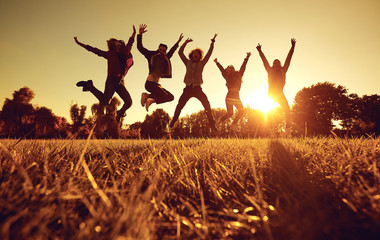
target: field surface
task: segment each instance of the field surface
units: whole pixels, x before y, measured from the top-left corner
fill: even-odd
[[[185,239],[380,239],[380,139],[288,138],[280,139],[207,139],[171,140],[0,140],[0,239]]]

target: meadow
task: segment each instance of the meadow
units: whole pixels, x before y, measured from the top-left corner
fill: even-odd
[[[298,138],[267,138],[263,139],[113,140],[0,140],[0,239],[164,239],[380,239],[380,139]]]

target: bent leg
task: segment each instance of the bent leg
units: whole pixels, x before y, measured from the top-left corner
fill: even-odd
[[[89,86],[88,89],[99,101],[102,105],[108,105],[106,104],[102,104],[105,102],[104,97],[104,93],[99,90],[94,86],[92,85],[93,86]]]
[[[227,113],[221,117],[220,121],[222,122],[229,118],[233,115],[233,104],[229,100],[227,97],[225,100],[226,105]]]
[[[233,99],[233,105],[237,108],[238,112],[233,122],[233,124],[237,124],[237,123],[243,116],[245,111],[244,110],[243,104],[242,103],[240,99],[240,98],[236,99]]]
[[[201,102],[206,112],[206,113],[210,126],[215,129],[215,122],[212,113],[210,104],[206,95],[202,90],[200,87],[199,88],[196,93],[195,97]]]
[[[284,94],[284,93],[280,94],[279,94],[276,99],[278,104],[279,104],[285,113],[286,121],[288,122],[290,119],[290,108],[287,100]]]
[[[145,86],[147,90],[151,93],[149,96],[149,97],[154,99],[157,105],[158,104],[159,104],[172,101],[174,100],[174,96],[167,90],[165,89],[159,84],[155,82],[153,82],[147,81]]]
[[[116,91],[120,97],[121,97],[124,102],[123,106],[122,107],[118,112],[119,115],[123,116],[126,110],[130,108],[132,104],[132,99],[129,93],[123,84],[119,84],[116,89]]]
[[[111,99],[115,92],[118,85],[119,85],[120,79],[117,79],[108,77],[105,84],[105,88],[104,93],[103,102],[101,102],[101,104],[106,105],[108,105]]]
[[[186,90],[188,89],[186,87],[183,91],[182,95],[180,97],[177,105],[175,111],[174,115],[171,121],[169,126],[172,127],[173,127],[175,123],[178,119],[183,108],[191,97],[193,97],[193,96],[190,91]]]

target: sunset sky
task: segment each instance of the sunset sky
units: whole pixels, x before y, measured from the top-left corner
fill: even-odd
[[[182,32],[185,37],[180,44],[188,37],[194,40],[185,48],[185,54],[197,46],[207,52],[212,36],[217,33],[214,52],[206,66],[203,75],[204,80],[203,89],[209,99],[212,108],[225,108],[225,98],[227,91],[224,80],[212,59],[217,58],[223,66],[232,65],[239,69],[247,52],[252,52],[244,77],[240,94],[243,104],[256,108],[263,104],[259,97],[266,96],[267,82],[267,74],[256,49],[258,43],[262,44],[262,49],[271,64],[276,57],[283,63],[291,46],[291,38],[298,40],[287,75],[287,82],[284,90],[290,105],[299,90],[317,83],[327,81],[345,86],[349,93],[366,94],[380,94],[380,0],[374,0],[274,0],[264,1],[242,0],[227,1],[223,0],[194,0],[190,1],[172,0],[149,1],[111,0],[107,1],[87,0],[82,1],[14,0],[0,0],[0,96],[1,106],[6,98],[12,98],[13,91],[25,86],[29,87],[37,94],[32,101],[34,105],[45,106],[53,110],[56,115],[66,117],[70,122],[69,109],[71,104],[86,105],[88,116],[92,104],[98,102],[90,92],[83,92],[74,84],[78,81],[92,79],[96,87],[103,91],[106,77],[107,63],[105,59],[87,51],[75,44],[73,37],[77,36],[81,42],[106,50],[106,40],[112,37],[127,41],[132,32],[132,25],[147,24],[148,32],[144,34],[143,43],[147,49],[155,50],[160,43],[166,43],[170,48],[177,40]],[[143,121],[147,112],[140,104],[140,98],[148,72],[147,60],[138,52],[135,41],[132,51],[135,63],[124,80],[133,100],[133,105],[127,112],[126,124]],[[149,114],[157,108],[163,108],[172,118],[176,105],[184,87],[185,68],[176,51],[172,58],[173,79],[162,79],[160,83],[176,97],[173,102],[151,106]],[[189,101],[182,112],[181,117],[203,109],[200,102],[194,98]]]

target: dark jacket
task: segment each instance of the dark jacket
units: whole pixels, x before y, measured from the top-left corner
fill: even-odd
[[[148,61],[149,70],[149,74],[154,73],[158,74],[158,77],[163,78],[171,78],[172,76],[172,71],[170,59],[178,47],[177,43],[172,47],[166,55],[161,55],[158,50],[152,51],[150,51],[143,47],[142,42],[142,35],[138,34],[137,37],[137,47],[139,51],[143,54]]]
[[[131,49],[134,41],[134,37],[130,37],[128,42],[126,46],[125,47],[124,51],[118,53],[114,51],[104,51],[92,46],[88,45],[83,45],[84,48],[89,51],[92,52],[97,55],[103,57],[107,60],[108,66],[107,70],[108,76],[113,77],[124,78],[129,69],[133,64],[133,58],[131,53]]]

